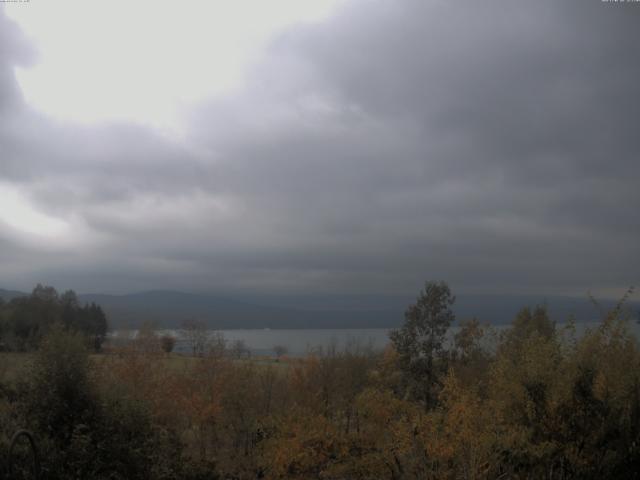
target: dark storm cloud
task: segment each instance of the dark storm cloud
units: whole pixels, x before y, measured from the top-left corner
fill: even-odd
[[[461,290],[583,291],[589,288],[623,287],[636,281],[640,255],[639,168],[640,62],[639,6],[595,1],[506,1],[470,2],[354,0],[325,22],[290,28],[272,42],[264,59],[251,70],[245,89],[233,96],[213,101],[194,110],[185,142],[172,142],[145,129],[131,126],[76,127],[53,124],[22,107],[11,73],[20,45],[0,51],[0,72],[10,72],[0,86],[15,115],[0,127],[0,144],[3,154],[0,176],[23,185],[40,208],[63,218],[74,218],[84,227],[81,262],[73,266],[47,256],[42,275],[72,284],[76,278],[92,288],[120,289],[162,287],[229,289],[414,292],[426,278],[444,278]],[[37,126],[41,142],[28,142],[17,123]]]

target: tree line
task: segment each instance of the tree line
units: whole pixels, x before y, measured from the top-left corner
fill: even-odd
[[[0,381],[0,459],[7,441],[4,432],[23,424],[33,430],[41,445],[46,478],[59,479],[363,479],[567,479],[637,478],[640,471],[640,350],[622,301],[611,312],[604,312],[600,324],[578,336],[574,323],[557,326],[544,306],[524,307],[501,333],[472,319],[464,322],[453,338],[447,333],[455,318],[451,309],[456,299],[444,282],[429,282],[406,312],[404,325],[391,334],[389,347],[380,353],[355,343],[342,348],[318,349],[304,358],[276,362],[263,359],[240,360],[214,347],[191,357],[171,356],[158,348],[148,349],[143,338],[111,354],[89,357],[83,337],[57,326],[42,340],[33,361],[16,382]]]
[[[100,306],[93,303],[81,305],[76,294],[72,289],[59,294],[54,287],[38,284],[28,296],[16,297],[7,302],[0,298],[0,350],[17,351],[28,351],[37,349],[40,343],[55,324],[60,324],[67,330],[81,333],[85,336],[92,349],[99,351],[106,337],[108,326],[106,315]]]

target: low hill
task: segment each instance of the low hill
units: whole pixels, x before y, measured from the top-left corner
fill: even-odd
[[[80,295],[81,302],[94,302],[102,306],[114,327],[134,327],[145,321],[151,321],[168,328],[177,327],[186,319],[196,318],[205,321],[211,328],[226,329],[249,328],[380,328],[394,325],[398,312],[393,309],[365,309],[357,311],[340,308],[331,308],[320,310],[283,305],[277,303],[255,303],[250,299],[243,301],[221,296],[192,294],[172,291],[151,291],[125,295]]]
[[[223,296],[193,294],[171,291],[152,291],[126,295],[80,295],[81,301],[92,301],[102,305],[114,327],[134,327],[145,321],[152,321],[169,328],[179,326],[184,319],[193,318],[204,320],[211,328],[230,329],[249,328],[389,328],[398,326],[403,322],[405,308],[414,301],[414,296],[354,295],[245,296],[240,300]],[[523,306],[547,305],[553,319],[561,323],[572,316],[578,321],[596,321],[600,314],[588,298],[556,296],[459,295],[454,308],[457,318],[461,320],[477,317],[480,321],[495,324],[509,323]],[[611,300],[603,300],[600,305],[605,309],[612,308],[616,303]],[[640,309],[640,302],[630,302],[629,306],[637,313]]]
[[[0,289],[0,298],[4,300],[4,301],[8,301],[16,297],[27,296],[28,294],[23,292],[10,290]]]
[[[171,328],[179,327],[184,320],[193,318],[205,321],[212,328],[225,329],[260,328],[320,329],[325,328],[394,328],[402,323],[405,309],[415,300],[415,296],[359,295],[246,295],[235,298],[219,295],[186,293],[177,291],[148,291],[124,295],[90,294],[78,295],[81,303],[94,302],[102,307],[107,315],[111,328],[135,328],[147,321],[153,322],[162,327]],[[552,318],[561,323],[573,315],[578,322],[598,320],[600,314],[587,298],[537,295],[458,295],[454,309],[458,320],[477,318],[482,322],[497,324],[509,323],[522,307],[543,304],[548,306]],[[0,289],[0,298],[6,300],[28,294],[23,292]],[[615,301],[604,300],[600,302],[603,309],[613,308]],[[637,314],[640,310],[640,302],[629,302],[628,306]]]

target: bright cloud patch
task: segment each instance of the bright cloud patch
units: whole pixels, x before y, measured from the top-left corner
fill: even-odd
[[[47,215],[37,210],[28,200],[19,189],[8,184],[0,183],[0,197],[2,200],[2,209],[0,209],[0,221],[11,227],[21,233],[25,233],[45,237],[58,237],[67,234],[69,225],[65,222],[61,220]]]
[[[121,4],[67,0],[58,0],[54,2],[40,2],[32,6],[18,5],[8,8],[8,14],[13,17],[35,42],[39,51],[39,60],[35,66],[17,70],[18,81],[28,102],[37,108],[55,116],[82,122],[109,120],[128,120],[161,127],[178,127],[181,108],[191,103],[229,90],[240,84],[246,67],[259,53],[267,38],[276,31],[292,23],[303,21],[317,21],[326,17],[338,0],[272,0],[268,2],[245,0],[231,2],[194,0],[176,3],[141,0]]]

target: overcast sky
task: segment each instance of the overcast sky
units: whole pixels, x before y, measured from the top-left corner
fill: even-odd
[[[621,293],[640,278],[640,3],[608,3],[597,0],[407,0],[237,1],[105,2],[35,0],[0,5],[0,288],[30,289],[36,281],[84,292],[125,292],[163,288],[202,292],[415,293],[427,279],[446,279],[456,292]]]

